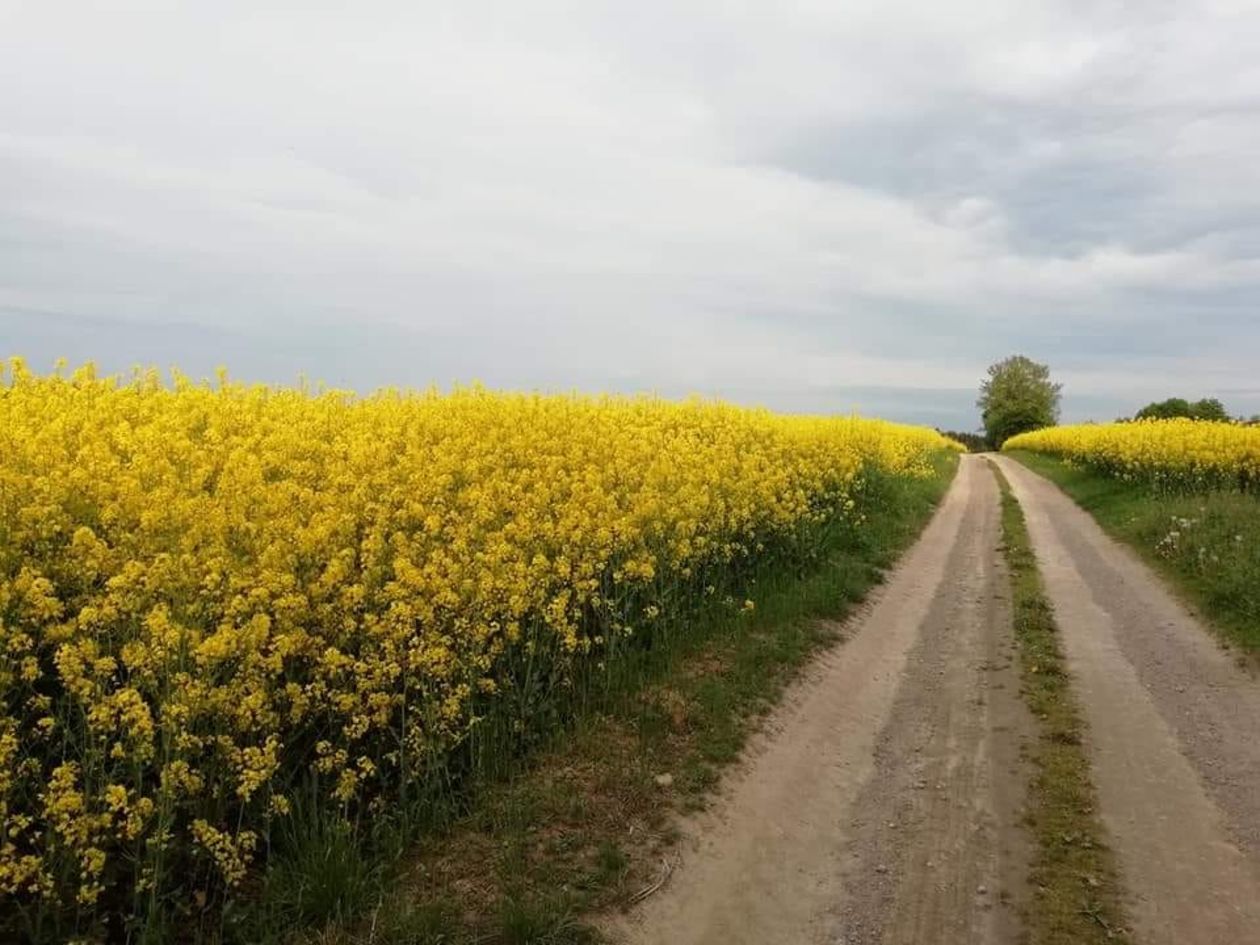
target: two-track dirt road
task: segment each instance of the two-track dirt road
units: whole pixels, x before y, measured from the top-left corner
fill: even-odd
[[[984,459],[968,456],[933,522],[846,632],[847,641],[820,659],[767,726],[711,811],[691,823],[671,883],[609,930],[627,943],[845,943],[999,943],[1019,941],[1030,851],[1020,815],[1028,781],[1019,746],[1036,732],[1018,693],[1006,577],[1000,550],[999,492]],[[1091,734],[1088,747],[1106,826],[1116,848],[1138,943],[1260,943],[1260,686],[1232,663],[1135,557],[1103,536],[1093,521],[1050,485],[1009,460],[999,459],[1021,502],[1061,627],[1064,647]]]

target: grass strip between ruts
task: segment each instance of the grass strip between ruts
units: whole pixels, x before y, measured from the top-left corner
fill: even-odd
[[[1028,802],[1027,824],[1035,844],[1030,878],[1033,889],[1027,920],[1031,945],[1079,945],[1129,941],[1118,871],[1097,812],[1097,802],[1084,746],[1086,726],[1073,692],[1058,638],[1059,632],[1043,586],[1021,508],[1001,470],[989,462],[1001,488],[1003,551],[1010,573],[1014,630],[1019,658],[1022,694],[1038,725],[1038,737],[1028,751],[1033,773]]]

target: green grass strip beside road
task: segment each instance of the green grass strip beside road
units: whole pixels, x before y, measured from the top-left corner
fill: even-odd
[[[1147,563],[1165,577],[1226,641],[1251,654],[1260,654],[1260,498],[1234,492],[1191,494],[1159,493],[1042,455],[1015,450],[1008,455],[1052,481],[1095,518],[1111,536],[1133,547]]]
[[[1040,731],[1028,754],[1034,771],[1029,797],[1027,823],[1035,844],[1031,874],[1033,894],[1027,918],[1031,945],[1087,945],[1128,941],[1117,870],[1096,811],[1096,797],[1083,744],[1085,725],[1071,687],[1051,606],[1046,597],[1021,509],[1001,471],[991,464],[1002,491],[1003,550],[1010,572],[1014,628],[1019,656],[1022,692]]]

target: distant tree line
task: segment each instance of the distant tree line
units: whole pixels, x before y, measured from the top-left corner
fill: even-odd
[[[1235,422],[1247,425],[1260,425],[1260,414],[1233,417],[1221,401],[1215,398],[1206,398],[1196,401],[1189,401],[1183,398],[1176,397],[1149,404],[1134,415],[1133,420],[1152,419],[1167,419],[1181,417],[1198,420],[1225,422]],[[1131,418],[1121,417],[1118,422],[1126,422]]]
[[[943,435],[951,438],[965,445],[970,452],[983,452],[989,449],[988,442],[984,436],[976,433],[961,432],[960,431],[940,431]]]
[[[1132,420],[1185,418],[1214,421],[1227,422],[1232,419],[1222,402],[1215,398],[1206,398],[1191,402],[1184,398],[1174,397],[1162,401],[1150,403],[1137,412]]]

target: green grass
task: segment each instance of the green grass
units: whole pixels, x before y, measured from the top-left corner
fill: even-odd
[[[1017,451],[1007,454],[1059,485],[1112,536],[1130,545],[1206,617],[1223,639],[1252,654],[1260,652],[1260,497],[1231,491],[1189,495],[1161,494],[1038,454]]]
[[[1085,726],[1071,688],[1051,607],[1046,598],[1021,509],[1002,473],[991,464],[1002,491],[1003,551],[1010,570],[1014,627],[1021,674],[1022,693],[1038,725],[1038,737],[1030,752],[1034,773],[1029,796],[1028,825],[1035,843],[1031,877],[1034,893],[1027,918],[1032,945],[1085,945],[1128,940],[1116,868],[1096,812],[1096,798],[1083,745]]]
[[[934,479],[886,483],[878,510],[859,528],[831,534],[815,567],[758,573],[752,594],[757,609],[741,616],[719,606],[697,615],[693,625],[670,646],[645,655],[625,680],[571,720],[559,736],[531,755],[512,775],[477,784],[463,813],[427,836],[375,890],[375,905],[355,919],[329,915],[333,922],[299,939],[330,945],[470,945],[475,942],[570,945],[600,941],[588,918],[595,912],[625,905],[659,878],[676,839],[678,815],[704,806],[724,766],[736,758],[756,723],[813,654],[838,640],[839,626],[831,620],[847,615],[923,528],[957,468],[956,456],[941,456]],[[307,865],[334,872],[348,868],[318,861]],[[360,868],[350,867],[351,879],[357,884]]]

